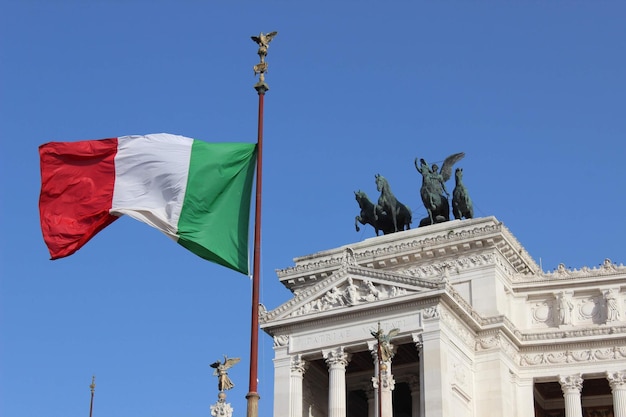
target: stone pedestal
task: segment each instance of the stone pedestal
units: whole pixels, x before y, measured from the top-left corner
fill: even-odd
[[[214,404],[210,406],[211,412],[211,416],[216,417],[232,417],[233,409],[230,404],[225,402],[226,395],[223,391],[218,394],[218,401]]]

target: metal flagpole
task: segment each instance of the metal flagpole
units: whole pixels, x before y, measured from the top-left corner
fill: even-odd
[[[264,74],[267,70],[265,59],[270,42],[277,32],[273,32],[266,34],[261,33],[257,36],[251,36],[252,40],[258,44],[259,48],[257,52],[261,61],[253,67],[255,75],[259,73],[259,81],[253,86],[259,95],[258,116],[257,165],[256,170],[256,188],[255,221],[254,251],[253,272],[251,334],[250,358],[249,391],[246,396],[247,402],[247,417],[258,417],[258,402],[260,397],[257,391],[258,387],[258,353],[259,313],[260,263],[261,221],[262,162],[264,94],[270,89],[264,79]]]
[[[90,406],[89,417],[92,417],[93,406],[95,387],[96,387],[95,380],[95,376],[96,375],[92,376],[92,383],[90,384],[91,396]]]
[[[382,417],[382,368],[383,364],[381,355],[382,355],[381,349],[382,331],[380,322],[378,322],[377,341],[377,349],[378,371],[378,417]]]

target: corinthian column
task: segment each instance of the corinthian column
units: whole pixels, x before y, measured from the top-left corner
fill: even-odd
[[[328,417],[346,417],[346,394],[345,371],[347,365],[351,357],[351,355],[343,350],[343,346],[335,349],[321,351],[329,369],[329,383],[328,412]]]
[[[303,385],[303,376],[307,366],[307,363],[302,358],[299,354],[292,357],[290,365],[290,377],[291,391],[289,399],[290,403],[290,417],[302,417],[303,413],[303,393],[302,389]]]
[[[559,382],[563,392],[565,403],[565,417],[582,417],[581,394],[583,380],[580,373],[575,375],[559,376]]]
[[[613,401],[614,417],[626,417],[626,371],[619,371],[617,372],[607,372],[606,376],[608,380],[612,391]]]

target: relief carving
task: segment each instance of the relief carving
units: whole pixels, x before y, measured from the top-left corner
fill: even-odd
[[[424,318],[424,319],[428,319],[439,318],[439,312],[437,306],[433,306],[431,307],[425,308],[422,313]]]
[[[598,301],[595,297],[591,297],[586,299],[582,300],[578,306],[578,319],[581,320],[597,319],[600,315],[600,310],[598,307]]]
[[[572,315],[574,308],[574,302],[572,298],[572,294],[570,292],[562,291],[556,295],[556,297],[558,318],[557,323],[561,325],[568,325],[572,324]]]
[[[551,309],[549,303],[545,302],[539,302],[534,304],[531,308],[532,320],[533,324],[537,324],[542,323],[547,324],[551,316]]]
[[[578,364],[599,361],[609,361],[620,360],[626,357],[626,347],[615,346],[598,349],[587,349],[565,350],[559,351],[523,354],[519,356],[519,364],[522,366],[530,366],[569,363],[570,364]]]
[[[288,316],[294,317],[312,313],[325,311],[340,307],[352,306],[367,302],[371,302],[395,297],[407,294],[407,290],[400,287],[382,284],[374,284],[371,280],[360,281],[348,276],[347,283],[343,286],[334,286],[321,297],[313,300],[301,306]],[[308,296],[311,292],[307,291]]]
[[[606,305],[606,323],[617,321],[621,319],[619,296],[619,289],[612,288],[607,291],[604,294]]]
[[[285,335],[276,335],[278,336],[274,336],[273,341],[274,339],[274,347],[281,347],[286,346],[289,340],[289,336]]]

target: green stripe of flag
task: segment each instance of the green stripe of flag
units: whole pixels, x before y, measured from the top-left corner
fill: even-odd
[[[199,141],[193,141],[188,180],[181,216],[178,223],[179,244],[203,258],[248,275],[248,241],[251,194],[256,157],[256,144],[246,143],[210,143]]]

